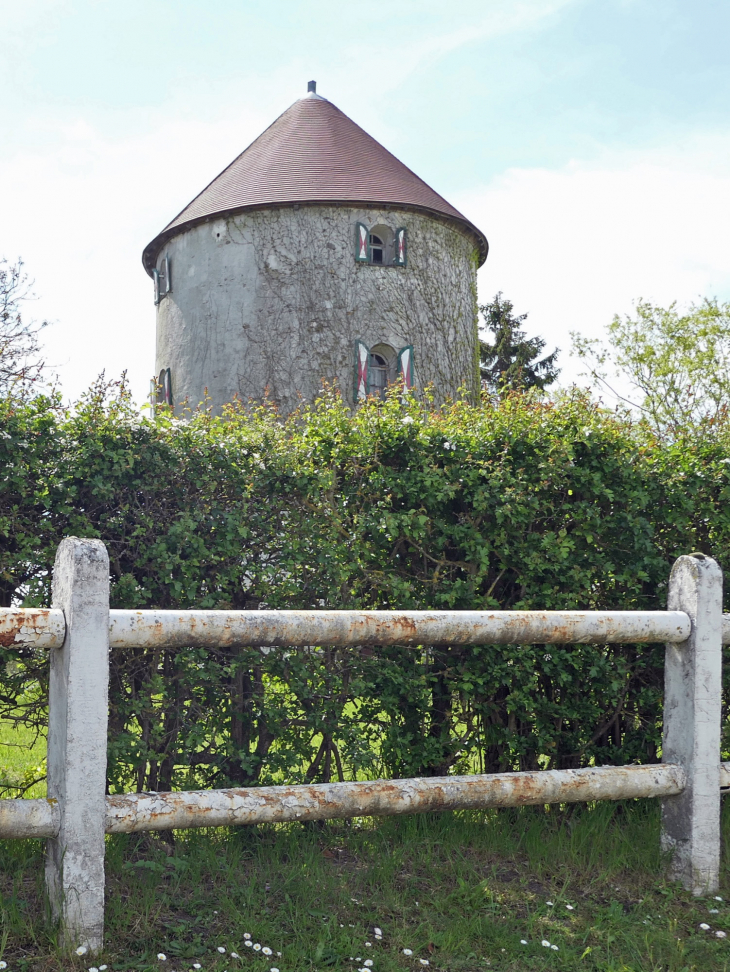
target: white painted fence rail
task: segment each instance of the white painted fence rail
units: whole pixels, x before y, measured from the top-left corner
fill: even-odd
[[[670,576],[668,610],[651,612],[293,611],[109,611],[109,560],[101,541],[69,538],[61,543],[55,560],[52,609],[0,609],[0,646],[15,648],[31,647],[50,651],[47,800],[0,800],[0,838],[47,838],[46,879],[50,902],[68,946],[84,944],[94,953],[103,946],[104,834],[452,810],[651,797],[662,799],[662,846],[671,852],[671,874],[697,895],[716,892],[719,882],[721,789],[730,789],[730,763],[720,763],[721,675],[722,645],[730,643],[730,616],[722,616],[722,573],[714,560],[699,554],[678,558]],[[109,649],[121,647],[290,647],[319,645],[589,643],[666,642],[663,764],[387,781],[373,781],[167,793],[135,793],[105,796]]]
[[[584,643],[682,643],[690,634],[690,619],[681,611],[610,612],[560,611],[348,611],[344,610],[216,611],[109,610],[109,644],[110,648],[195,647],[214,648],[317,645],[325,643],[332,646],[401,644],[407,646],[451,644]],[[65,620],[61,610],[26,609],[0,609],[0,646],[20,648],[31,641],[39,648],[60,648],[64,642]]]

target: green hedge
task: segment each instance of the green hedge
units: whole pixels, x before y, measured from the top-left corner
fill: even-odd
[[[205,608],[298,607],[628,609],[662,608],[671,564],[677,555],[699,549],[730,565],[730,452],[721,433],[697,442],[662,443],[577,392],[553,403],[518,396],[476,406],[460,403],[437,411],[414,401],[364,404],[354,415],[332,394],[283,424],[270,408],[232,411],[221,419],[198,413],[188,421],[140,418],[123,393],[110,398],[100,386],[72,411],[47,398],[0,409],[0,603],[47,604],[55,548],[64,535],[101,537],[110,551],[113,607]],[[115,651],[112,658],[109,782],[112,790],[203,786],[535,768],[655,759],[661,735],[662,646],[508,646],[376,649]],[[45,663],[33,654],[5,653],[0,713],[43,725]]]

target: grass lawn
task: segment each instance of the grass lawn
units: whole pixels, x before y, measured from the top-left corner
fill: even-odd
[[[153,969],[163,972],[188,972],[197,962],[204,972],[255,972],[367,968],[375,972],[419,972],[426,969],[472,972],[479,970],[585,970],[589,972],[717,972],[730,969],[730,939],[716,939],[715,930],[730,931],[730,910],[723,901],[697,900],[663,880],[658,843],[658,804],[652,800],[547,811],[537,808],[333,823],[178,833],[173,847],[152,834],[107,838],[107,951],[92,964],[114,970]],[[44,915],[41,841],[0,842],[0,889],[2,893],[2,959],[13,969],[89,969],[89,957],[63,959],[55,948],[54,931]],[[730,898],[729,862],[724,861],[721,896]],[[271,957],[246,944],[247,936],[273,951]],[[725,813],[725,834],[730,830],[730,805]]]

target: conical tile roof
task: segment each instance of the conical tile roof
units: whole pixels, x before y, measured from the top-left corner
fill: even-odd
[[[329,101],[312,92],[292,105],[194,199],[144,250],[143,263],[150,273],[161,246],[181,228],[216,216],[241,210],[297,203],[391,205],[438,215],[457,222],[474,236],[480,251],[480,263],[486,259],[489,244],[481,231],[380,144]]]

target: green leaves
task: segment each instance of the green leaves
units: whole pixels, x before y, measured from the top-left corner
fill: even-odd
[[[704,426],[711,428],[727,419],[727,404],[730,393],[730,304],[721,304],[715,299],[705,299],[682,315],[674,303],[664,309],[643,300],[637,302],[635,316],[615,317],[607,329],[608,345],[573,333],[574,351],[589,364],[589,373],[597,383],[612,390],[612,372],[618,372],[634,386],[626,402],[636,406],[644,420],[661,436],[683,437]]]

